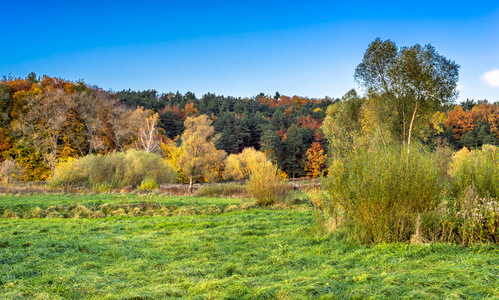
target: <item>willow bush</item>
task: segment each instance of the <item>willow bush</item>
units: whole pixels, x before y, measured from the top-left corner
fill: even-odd
[[[370,151],[365,150],[341,159],[335,160],[330,167],[328,177],[325,181],[325,186],[331,197],[329,203],[330,211],[343,211],[343,225],[354,238],[366,243],[393,242],[409,241],[416,231],[416,219],[418,215],[434,210],[440,204],[442,187],[439,177],[439,171],[434,155],[414,146],[409,157],[405,148],[389,147]]]
[[[154,187],[164,183],[174,183],[176,180],[176,172],[157,154],[134,150],[129,150],[124,152],[111,153],[107,155],[92,155],[62,163],[57,166],[55,171],[55,175],[51,183],[55,187],[85,187],[100,191],[129,186],[136,187],[145,182],[154,182]]]
[[[284,202],[289,192],[289,189],[287,185],[280,177],[280,171],[275,165],[267,161],[267,162],[256,163],[250,167],[250,173],[249,178],[247,181],[247,193],[256,200],[257,203],[263,206],[271,205]]]

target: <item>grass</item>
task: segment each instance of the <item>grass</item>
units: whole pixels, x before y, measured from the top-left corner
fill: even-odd
[[[138,217],[121,216],[96,219],[0,219],[0,299],[51,299],[66,298],[115,299],[149,299],[164,298],[197,299],[299,299],[322,298],[327,299],[384,298],[499,298],[499,247],[490,245],[477,245],[467,248],[446,244],[412,245],[399,243],[365,246],[347,242],[335,235],[325,236],[313,223],[313,212],[302,205],[294,209],[282,210],[258,209],[219,214],[159,217],[144,216]],[[166,198],[163,200],[190,203],[198,201],[242,201],[238,199]],[[47,196],[17,197],[18,201],[33,203]],[[58,201],[71,201],[78,197],[66,195]],[[92,199],[108,201],[109,194],[100,197],[88,196]],[[10,202],[3,197],[2,203]],[[132,197],[128,201],[139,200]]]
[[[234,198],[188,197],[179,197],[149,194],[143,195],[131,193],[127,194],[94,194],[90,195],[78,194],[37,194],[29,196],[17,195],[7,195],[0,197],[0,218],[5,217],[11,218],[15,217],[24,218],[41,217],[74,218],[76,214],[86,217],[101,217],[126,214],[131,215],[144,215],[201,214],[209,210],[222,212],[228,209],[232,210],[241,208],[246,209],[252,205],[251,201]]]
[[[193,197],[189,196],[182,197],[150,194],[138,194],[134,193],[122,194],[68,194],[61,193],[57,194],[38,194],[26,196],[21,194],[15,195],[0,195],[0,206],[11,207],[16,205],[37,206],[44,207],[52,205],[90,204],[105,204],[126,203],[130,204],[147,202],[152,196],[152,201],[156,203],[163,204],[188,205],[223,204],[240,204],[242,199],[234,198]]]

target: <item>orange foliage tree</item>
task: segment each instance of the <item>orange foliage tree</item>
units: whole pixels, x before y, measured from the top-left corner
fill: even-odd
[[[477,114],[473,111],[464,111],[460,105],[454,107],[454,109],[448,113],[446,120],[444,121],[444,125],[448,127],[452,128],[453,133],[456,140],[460,140],[467,132],[476,128],[477,120]]]
[[[490,131],[494,134],[496,138],[499,138],[499,107],[496,102],[494,104],[483,102],[473,107],[472,111],[475,115],[477,119],[477,123],[480,122],[484,122],[488,124],[490,128]]]

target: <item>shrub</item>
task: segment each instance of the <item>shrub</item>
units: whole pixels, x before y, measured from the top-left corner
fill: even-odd
[[[88,157],[85,157],[79,160],[71,159],[63,163],[59,163],[56,167],[54,176],[51,181],[51,185],[55,187],[82,187],[88,185],[88,178],[87,171],[83,169],[83,160],[88,159]]]
[[[286,183],[281,180],[279,176],[279,170],[276,166],[269,162],[265,162],[263,163],[259,163],[251,166],[250,175],[247,184],[247,191],[250,196],[254,197],[257,203],[263,206],[276,204],[285,200],[289,191]]]
[[[434,156],[420,149],[412,149],[410,157],[402,148],[390,147],[379,151],[363,151],[345,158],[335,160],[329,170],[329,175],[325,183],[326,188],[331,198],[328,204],[328,211],[332,212],[343,211],[345,224],[356,238],[363,242],[369,243],[403,241],[408,241],[415,230],[415,224],[416,218],[419,214],[431,211],[438,206],[442,189],[439,179],[439,171]]]
[[[159,184],[176,182],[176,173],[159,155],[135,150],[128,150],[127,152],[117,153],[111,153],[105,156],[99,155],[92,155],[60,164],[56,168],[54,177],[51,182],[52,186],[57,187],[77,187],[81,186],[91,188],[98,191],[105,191],[116,188],[123,188],[129,186],[136,187],[142,184],[145,180],[154,181],[156,188]]]
[[[457,230],[458,239],[461,244],[466,245],[477,242],[490,242],[499,243],[499,202],[497,198],[493,198],[489,196],[480,197],[475,187],[472,185],[465,189],[462,195],[456,201],[457,206],[453,204],[455,221],[454,226]]]
[[[154,179],[146,178],[141,182],[141,183],[139,187],[136,189],[141,190],[151,190],[158,189],[159,187],[159,186]]]
[[[495,198],[499,197],[499,148],[491,145],[485,145],[479,150],[468,151],[465,147],[454,155],[451,171],[452,181],[452,192],[455,197],[461,197],[466,188],[473,184],[479,197],[490,197]]]

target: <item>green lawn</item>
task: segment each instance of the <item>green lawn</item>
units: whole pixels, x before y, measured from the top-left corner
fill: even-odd
[[[499,246],[481,245],[465,248],[459,246],[437,244],[425,245],[388,244],[373,246],[365,246],[349,243],[334,236],[320,235],[313,224],[313,212],[305,207],[285,210],[253,209],[246,211],[186,216],[117,216],[98,219],[0,219],[0,299],[109,298],[148,299],[167,298],[220,299],[298,299],[321,298],[327,299],[364,298],[435,298],[499,298]],[[33,203],[46,196],[33,196],[17,200]],[[200,198],[171,198],[176,201],[201,201]],[[202,201],[226,202],[241,199],[206,199]],[[72,202],[72,195],[60,201]],[[10,200],[3,198],[0,202],[8,204]]]

